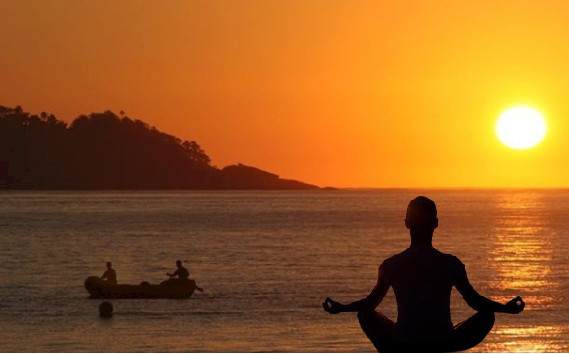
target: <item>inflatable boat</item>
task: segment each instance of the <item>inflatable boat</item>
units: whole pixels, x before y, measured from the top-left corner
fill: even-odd
[[[186,299],[191,297],[195,290],[204,291],[198,287],[193,279],[183,281],[176,279],[166,280],[159,284],[151,284],[144,282],[138,285],[121,284],[113,285],[109,284],[100,278],[95,276],[91,276],[86,279],[84,283],[86,289],[89,293],[91,298],[104,298],[111,299],[121,298],[138,299],[159,298],[182,299]]]

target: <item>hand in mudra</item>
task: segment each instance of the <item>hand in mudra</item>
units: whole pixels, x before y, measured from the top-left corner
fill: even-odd
[[[507,310],[506,312],[512,314],[517,314],[524,310],[525,304],[525,303],[520,296],[517,297],[511,300],[505,305]]]
[[[331,298],[326,298],[325,302],[323,303],[322,304],[325,311],[331,314],[336,314],[340,313],[341,304],[330,299]]]

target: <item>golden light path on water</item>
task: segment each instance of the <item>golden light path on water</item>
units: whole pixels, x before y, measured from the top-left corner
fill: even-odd
[[[530,317],[532,312],[552,308],[555,304],[555,299],[539,289],[547,289],[550,294],[552,289],[558,288],[560,284],[556,281],[551,269],[553,248],[549,238],[551,231],[544,215],[544,205],[542,201],[543,195],[529,191],[524,191],[517,193],[505,193],[499,197],[497,206],[502,217],[496,222],[491,239],[492,245],[488,260],[488,266],[496,275],[492,278],[491,287],[506,295],[495,300],[505,302],[518,295],[522,296],[527,305],[522,315]],[[506,339],[498,343],[491,344],[488,349],[497,352],[550,352],[561,351],[560,347],[550,340],[544,338],[561,334],[559,327],[527,324],[521,321],[517,325],[501,326],[498,319],[493,331]]]
[[[489,349],[494,352],[504,352],[508,347],[507,351],[512,352],[519,352],[523,353],[534,352],[563,352],[563,346],[554,342],[539,339],[547,336],[562,335],[562,331],[559,327],[549,326],[539,326],[521,327],[504,327],[495,329],[496,334],[506,337],[511,338],[511,340],[503,342],[498,345],[492,345]]]

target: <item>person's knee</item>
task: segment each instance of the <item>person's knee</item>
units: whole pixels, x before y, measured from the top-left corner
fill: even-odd
[[[370,318],[370,316],[372,316],[374,312],[373,310],[361,310],[357,312],[357,317],[360,322],[365,321],[365,320]]]
[[[474,336],[477,342],[479,342],[483,340],[493,328],[495,321],[495,316],[494,312],[490,311],[481,311],[475,315],[478,316],[477,323],[478,331],[474,332],[478,334]]]
[[[493,326],[495,322],[495,316],[494,312],[490,311],[480,311],[479,314],[484,324],[490,328],[490,330]]]
[[[358,311],[357,313],[357,317],[360,323],[360,324],[364,322],[367,316],[365,312],[363,311]]]
[[[357,317],[360,325],[362,329],[366,332],[370,330],[374,327],[377,327],[373,324],[375,323],[374,318],[375,320],[374,311],[358,311],[357,313]]]
[[[495,321],[495,314],[491,311],[480,311],[463,323],[463,325],[457,327],[457,331],[458,337],[457,341],[453,342],[451,351],[461,351],[469,349],[477,345],[482,342],[492,329]]]
[[[361,328],[365,334],[379,352],[393,352],[393,350],[388,348],[391,342],[391,335],[392,334],[394,323],[382,314],[373,310],[368,310],[366,311],[359,311],[357,315]]]

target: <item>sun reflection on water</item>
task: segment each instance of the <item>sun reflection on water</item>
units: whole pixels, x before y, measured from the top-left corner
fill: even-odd
[[[548,236],[550,232],[547,220],[544,216],[544,204],[542,200],[542,195],[536,192],[523,191],[514,193],[510,192],[499,196],[497,208],[499,217],[493,230],[491,239],[492,245],[487,264],[494,274],[489,286],[504,295],[496,301],[505,302],[520,294],[526,302],[526,309],[523,314],[524,318],[531,316],[531,312],[549,308],[555,305],[555,299],[550,294],[550,290],[560,286],[553,275],[551,266],[552,262],[553,247]],[[561,335],[559,327],[520,324],[515,326],[500,326],[498,321],[493,333],[501,337],[499,343],[489,343],[487,347],[490,351],[527,352],[551,352],[560,350],[550,338]]]
[[[543,339],[547,336],[559,336],[563,335],[561,328],[552,326],[509,326],[494,328],[494,332],[504,339],[500,342],[487,345],[487,349],[492,352],[519,352],[523,353],[532,352],[559,352],[563,351],[563,345],[554,341]]]
[[[506,194],[501,196],[498,205],[502,217],[494,228],[492,240],[493,244],[489,265],[495,272],[497,276],[493,278],[493,287],[504,290],[519,290],[536,289],[545,287],[558,286],[557,282],[552,281],[551,271],[552,246],[544,235],[548,234],[548,228],[546,220],[543,216],[543,205],[539,194],[528,192],[522,192],[514,194]]]

